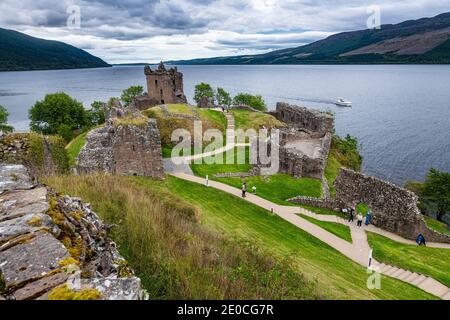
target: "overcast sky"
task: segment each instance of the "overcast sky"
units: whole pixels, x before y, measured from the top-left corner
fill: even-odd
[[[74,45],[102,58],[111,63],[138,62],[157,62],[161,60],[186,59],[230,55],[263,53],[271,50],[302,45],[320,39],[337,32],[366,28],[366,22],[369,16],[367,10],[370,5],[380,5],[382,24],[395,23],[410,19],[433,16],[450,10],[450,0],[267,0],[0,0],[0,27],[17,30],[33,36],[62,41]],[[67,22],[71,15],[68,9],[75,5],[80,8],[81,25],[79,29],[67,28]]]

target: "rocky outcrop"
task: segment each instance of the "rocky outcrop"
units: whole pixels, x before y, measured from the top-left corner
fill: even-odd
[[[112,108],[105,126],[91,131],[87,136],[87,142],[80,152],[77,161],[77,169],[79,173],[105,172],[115,174],[131,175],[151,177],[160,179],[164,177],[164,173],[162,161],[162,152],[160,135],[156,120],[147,118],[137,113],[131,114],[124,112],[116,108]]]
[[[140,279],[134,276],[125,259],[119,254],[114,243],[107,236],[108,226],[103,223],[87,204],[82,203],[80,199],[57,195],[47,188],[34,185],[23,165],[0,165],[0,299],[15,300],[46,299],[103,299],[107,300],[120,299],[142,299],[147,297],[141,286]]]

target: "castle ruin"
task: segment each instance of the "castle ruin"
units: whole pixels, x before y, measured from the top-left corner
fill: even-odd
[[[276,111],[271,113],[279,120],[288,124],[288,127],[280,130],[280,172],[291,175],[297,178],[306,177],[322,179],[324,174],[332,139],[332,132],[334,125],[334,117],[329,114],[315,110],[302,107],[294,106],[284,103],[277,103]]]
[[[156,70],[152,70],[149,65],[145,67],[145,72],[147,84],[147,93],[152,105],[169,104],[188,103],[184,93],[183,84],[183,74],[178,71],[176,67],[167,70],[162,62],[161,62]]]

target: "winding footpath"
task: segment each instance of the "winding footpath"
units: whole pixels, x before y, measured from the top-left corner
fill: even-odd
[[[370,267],[369,266],[369,257],[371,249],[367,239],[366,231],[377,233],[398,242],[406,244],[415,244],[414,241],[408,240],[390,232],[383,230],[371,225],[360,228],[339,217],[331,215],[322,215],[314,213],[301,207],[279,205],[253,194],[249,193],[245,199],[247,201],[276,214],[280,217],[312,235],[325,243],[360,265],[371,269],[384,275],[392,277],[417,287],[444,300],[450,300],[450,288],[430,277],[407,270],[384,264],[372,259]],[[343,224],[348,226],[351,231],[352,243],[348,242],[312,223],[302,218],[297,214],[303,214],[318,220]],[[185,157],[187,167],[189,167],[189,160],[208,157],[214,154],[219,154],[236,147],[234,140],[231,135],[234,131],[234,120],[232,114],[226,114],[228,122],[227,135],[227,146],[217,150],[212,153],[199,154],[191,157]],[[166,172],[175,177],[188,181],[204,185],[206,179],[192,175],[192,171],[186,173],[186,168],[179,170],[173,169]],[[219,182],[213,181],[209,181],[209,187],[217,189],[237,197],[241,198],[241,190]],[[430,247],[446,249],[450,249],[450,244],[434,243],[426,244]]]

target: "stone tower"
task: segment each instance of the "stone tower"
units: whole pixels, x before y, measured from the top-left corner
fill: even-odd
[[[152,70],[149,66],[145,66],[145,73],[147,81],[147,88],[148,96],[151,101],[151,105],[167,104],[172,103],[187,103],[187,100],[183,90],[183,73],[178,72],[177,67],[167,70],[162,62],[161,62],[156,70]]]

